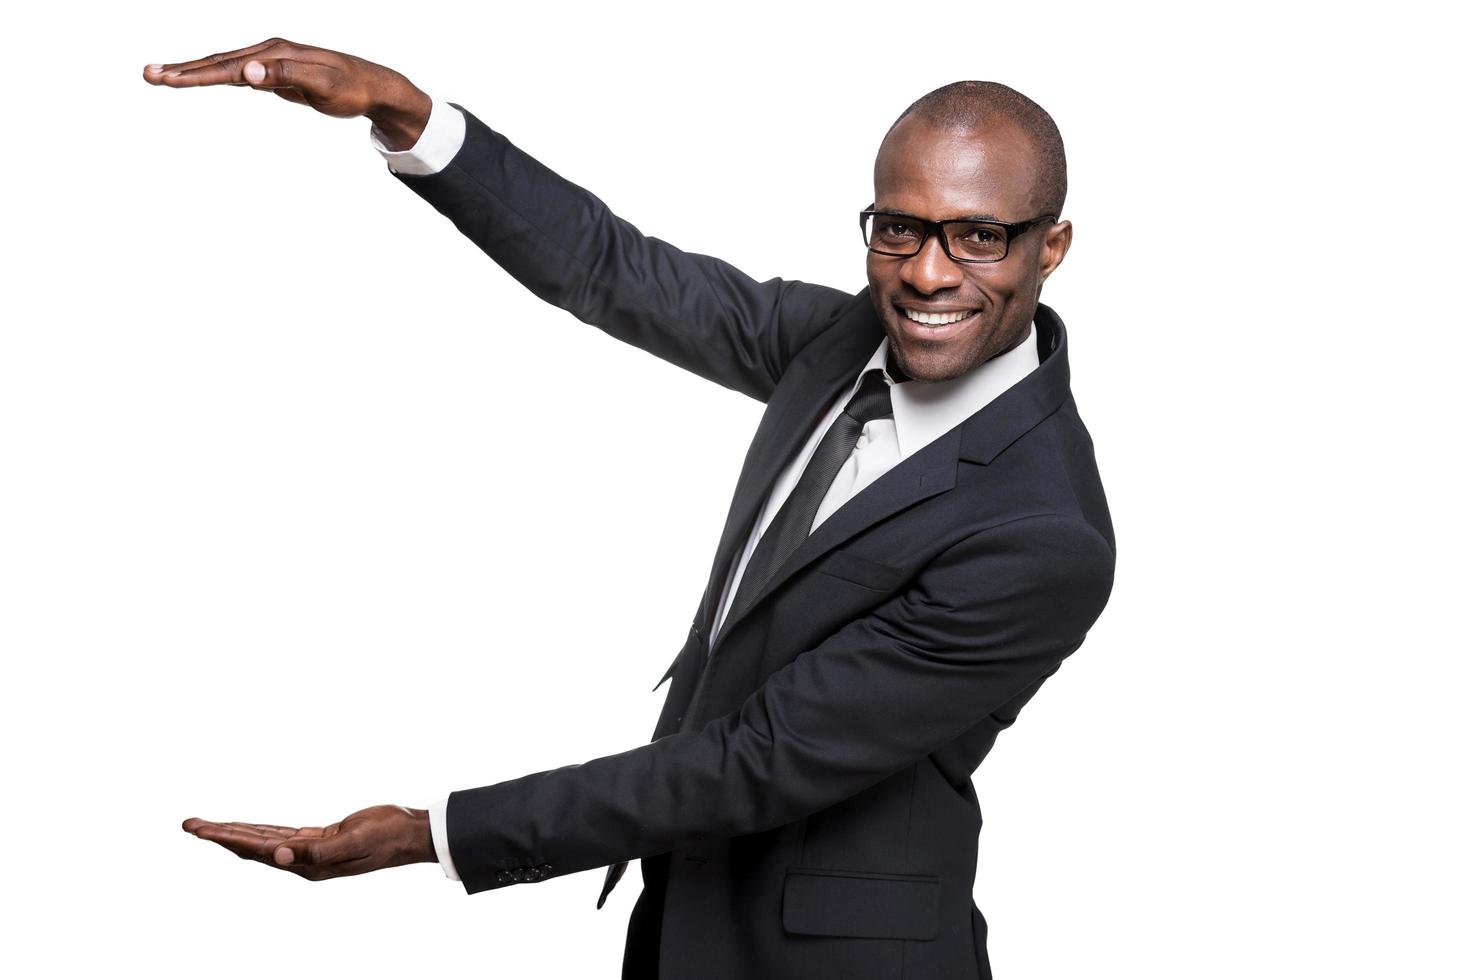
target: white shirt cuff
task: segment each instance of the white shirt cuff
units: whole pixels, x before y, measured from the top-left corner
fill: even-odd
[[[446,877],[458,882],[460,878],[455,868],[448,844],[447,819],[447,797],[445,799],[433,804],[428,808],[432,841],[438,859]]]
[[[369,128],[370,143],[385,159],[390,170],[396,173],[418,176],[434,174],[446,167],[464,143],[466,127],[464,115],[450,104],[431,97],[432,103],[430,114],[423,131],[415,144],[406,150],[396,151],[388,149],[382,138],[382,132],[374,125]]]

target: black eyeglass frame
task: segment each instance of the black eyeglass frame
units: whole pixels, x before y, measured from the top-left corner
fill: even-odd
[[[1047,221],[1058,221],[1060,216],[1052,214],[1041,215],[1021,222],[1005,222],[985,219],[965,218],[946,219],[937,221],[902,212],[869,208],[859,213],[859,220],[864,243],[869,251],[879,254],[900,257],[911,257],[920,253],[930,236],[937,232],[941,247],[952,261],[967,264],[990,264],[1007,259],[1012,242],[1030,229]],[[990,225],[1004,229],[1006,233],[1005,253],[998,258],[990,259],[960,258],[952,253],[944,226],[958,223]],[[900,218],[923,225],[923,235],[912,252],[894,252],[872,247],[867,226],[870,218],[878,215]]]

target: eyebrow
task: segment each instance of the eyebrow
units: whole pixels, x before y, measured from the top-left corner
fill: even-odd
[[[882,212],[926,220],[949,220],[964,221],[962,220],[989,222],[1004,224],[1003,220],[989,214],[967,214],[948,219],[925,219],[921,216],[901,209],[893,208],[883,208],[874,206],[874,209]]]

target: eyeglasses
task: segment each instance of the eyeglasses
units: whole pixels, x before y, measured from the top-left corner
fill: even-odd
[[[948,258],[960,263],[989,263],[1001,261],[1007,256],[1011,242],[1034,226],[1057,219],[1057,215],[1044,215],[1020,222],[982,221],[964,218],[935,221],[903,213],[866,208],[859,214],[864,242],[870,251],[885,255],[910,256],[918,254],[930,236],[936,233]]]

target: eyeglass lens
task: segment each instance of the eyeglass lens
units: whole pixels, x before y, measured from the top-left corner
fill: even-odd
[[[955,222],[942,226],[947,238],[950,253],[957,258],[991,261],[1003,258],[1007,252],[1007,233],[1005,227],[983,222]],[[871,216],[867,246],[886,252],[908,255],[916,254],[923,237],[923,226],[921,222],[896,215],[875,214]]]

